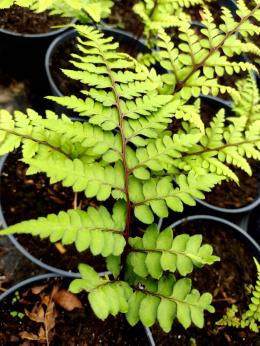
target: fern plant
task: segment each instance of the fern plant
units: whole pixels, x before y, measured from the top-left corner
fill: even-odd
[[[258,281],[257,281],[252,293],[251,302],[249,305],[249,309],[244,313],[242,315],[240,318],[235,316],[238,311],[237,305],[232,305],[232,308],[228,308],[226,315],[224,315],[222,319],[217,322],[216,321],[216,325],[225,326],[231,326],[237,328],[242,328],[249,327],[253,331],[257,333],[259,332],[259,327],[257,324],[260,320],[260,266],[257,260],[254,258],[257,270],[257,275]]]
[[[0,9],[9,8],[14,4],[23,7],[27,7],[37,12],[41,12],[46,10],[50,10],[50,15],[60,15],[64,17],[69,17],[76,18],[83,23],[99,22],[101,18],[106,18],[110,13],[110,9],[113,5],[113,1],[109,0],[83,0],[85,1],[77,0],[14,0],[0,0]]]
[[[136,14],[138,14],[141,19],[144,26],[143,33],[147,39],[151,39],[153,37],[157,35],[159,29],[164,28],[168,28],[178,26],[181,24],[180,21],[179,16],[184,14],[184,9],[191,7],[195,5],[204,5],[204,0],[188,0],[184,1],[170,0],[143,0],[134,5],[133,9]],[[153,45],[153,41],[151,40],[149,45]],[[189,19],[191,18],[188,15],[185,16]]]
[[[166,78],[157,74],[126,54],[117,52],[118,44],[90,26],[74,25],[81,37],[78,46],[84,56],[73,55],[76,71],[64,70],[65,74],[88,85],[88,90],[82,91],[85,97],[81,99],[74,96],[49,98],[77,112],[81,117],[90,117],[84,122],[74,122],[65,115],[60,118],[51,111],[46,111],[46,118],[29,109],[27,113],[15,112],[13,117],[8,111],[1,110],[0,131],[0,156],[22,146],[22,161],[29,165],[27,175],[45,171],[51,184],[60,181],[64,187],[71,187],[75,193],[84,191],[86,198],[95,198],[99,201],[105,201],[112,196],[115,202],[111,211],[103,205],[98,209],[90,207],[86,210],[70,210],[13,225],[0,234],[28,233],[49,238],[51,242],[61,241],[65,245],[74,243],[79,252],[89,248],[94,256],[100,254],[105,258],[107,267],[113,276],[100,278],[93,268],[86,264],[78,264],[82,278],[71,281],[70,290],[74,292],[89,291],[88,299],[98,318],[104,319],[110,314],[125,313],[130,324],[134,325],[140,320],[147,326],[151,326],[157,320],[164,331],[169,332],[176,317],[186,329],[193,323],[201,329],[204,323],[204,311],[214,312],[211,293],[200,294],[192,285],[191,279],[186,277],[194,268],[212,264],[220,259],[212,254],[212,246],[202,243],[202,236],[181,235],[174,237],[172,229],[167,228],[160,233],[153,216],[167,217],[170,210],[181,213],[184,204],[195,206],[194,197],[204,199],[203,191],[208,191],[224,179],[237,179],[228,164],[232,162],[251,173],[246,158],[253,154],[259,159],[258,149],[260,125],[259,120],[254,121],[246,132],[243,118],[235,119],[232,125],[224,126],[225,115],[221,110],[206,131],[199,114],[198,102],[186,104],[193,92],[197,98],[202,87],[198,70],[203,64],[187,66],[178,59],[176,63],[183,76],[181,83],[173,82],[174,74],[169,74],[172,83],[165,85]],[[191,36],[191,43],[185,45],[187,56],[194,56],[194,49],[208,57],[226,44],[224,52],[229,52],[227,42],[239,25],[244,26],[246,19],[237,24],[227,15],[227,35],[221,34],[217,48],[203,48],[194,38],[185,20],[181,26],[186,40]],[[148,226],[143,236],[135,236],[129,219],[133,216]],[[183,129],[173,134],[167,128],[173,117],[184,120]],[[171,61],[175,52],[161,28],[161,42],[165,43],[167,57]],[[174,274],[177,270],[183,278],[176,280]],[[259,12],[260,2],[251,15]],[[206,86],[213,91],[216,84]],[[209,24],[209,32],[215,29]],[[174,176],[179,184],[175,187]],[[185,91],[186,84],[191,92]],[[198,85],[192,85],[198,80]]]

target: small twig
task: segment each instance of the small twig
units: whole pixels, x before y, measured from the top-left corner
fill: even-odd
[[[78,194],[79,193],[75,192],[74,196],[73,207],[75,211],[77,208],[77,200]]]

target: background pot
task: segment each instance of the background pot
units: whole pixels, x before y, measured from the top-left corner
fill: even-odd
[[[259,205],[251,211],[242,219],[240,223],[240,227],[250,234],[251,237],[259,244],[260,244],[260,207]]]
[[[76,309],[72,312],[64,310],[61,310],[57,317],[58,322],[55,333],[57,337],[61,336],[63,339],[68,329],[68,336],[82,337],[82,333],[79,333],[85,322],[84,330],[89,329],[88,335],[93,332],[97,335],[94,337],[101,335],[105,336],[109,335],[110,339],[116,337],[121,337],[123,341],[126,339],[130,345],[134,345],[137,341],[139,345],[147,346],[151,345],[147,336],[146,330],[140,322],[132,328],[125,319],[119,318],[124,314],[119,314],[119,316],[110,316],[104,321],[98,320],[94,315],[87,301],[87,297],[83,293],[80,297],[83,306],[80,310]],[[0,304],[2,308],[1,311],[8,309],[4,316],[9,313],[9,308],[4,308],[15,297],[15,293],[19,292],[20,295],[28,289],[37,286],[42,286],[50,279],[54,280],[57,278],[62,279],[64,284],[63,288],[67,289],[70,282],[71,278],[67,276],[63,277],[55,274],[45,274],[28,279],[14,286],[5,292],[0,297]],[[0,329],[1,327],[1,322],[5,324],[8,330],[7,320],[0,320]],[[20,305],[13,304],[15,310],[19,312]],[[69,323],[69,327],[63,327],[64,323]],[[23,329],[19,329],[15,335],[16,336]],[[120,321],[126,326],[122,328]],[[101,338],[98,338],[97,343],[101,342]],[[55,338],[51,343],[55,345]],[[35,325],[38,330],[40,326]],[[30,327],[35,326],[30,323]],[[19,327],[22,322],[19,321]],[[31,329],[27,331],[32,333]],[[12,325],[14,321],[11,319]],[[101,328],[103,324],[105,328]],[[83,340],[88,342],[91,340]],[[10,324],[10,319],[8,321]],[[76,329],[74,330],[74,325]],[[31,312],[32,307],[30,309]]]
[[[10,73],[12,77],[23,80],[25,79],[30,81],[31,87],[34,93],[38,95],[38,101],[35,108],[36,111],[43,112],[46,107],[49,108],[50,101],[45,100],[42,98],[50,93],[47,79],[45,74],[44,63],[44,59],[47,49],[51,42],[63,32],[68,31],[67,27],[51,30],[50,32],[41,34],[22,34],[16,33],[2,29],[0,29],[0,68],[5,73]],[[74,24],[77,19],[73,19],[69,24]]]
[[[55,83],[52,76],[50,68],[52,58],[57,48],[65,42],[80,36],[76,30],[72,30],[65,33],[56,38],[50,45],[47,51],[45,58],[45,68],[51,91],[54,96],[58,96],[60,97],[64,96]],[[142,52],[146,52],[147,48],[143,39],[138,40],[131,34],[118,29],[109,28],[109,27],[100,28],[106,37],[112,36],[117,43],[118,41],[119,45],[122,45],[130,47],[134,47],[137,53]],[[60,116],[63,112],[68,116],[76,116],[79,114],[65,107],[64,107],[55,103],[54,107],[56,114]],[[157,63],[156,67],[158,71],[162,71],[162,68]]]

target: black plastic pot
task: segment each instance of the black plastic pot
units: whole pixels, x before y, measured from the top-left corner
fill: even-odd
[[[50,45],[47,51],[45,58],[45,68],[51,91],[54,96],[58,96],[60,97],[64,96],[55,83],[51,74],[50,67],[52,58],[56,50],[63,42],[68,41],[79,36],[78,31],[72,30],[61,35],[54,40]],[[100,28],[106,37],[113,36],[116,41],[120,44],[127,46],[131,46],[130,45],[135,47],[135,51],[139,52],[143,52],[148,51],[143,39],[136,40],[132,34],[123,31],[118,29],[108,28],[110,27],[103,27],[105,28]],[[77,116],[78,114],[67,108],[62,106],[55,103],[54,107],[56,114],[60,116],[63,113],[69,116]],[[162,71],[162,68],[157,64],[158,71]]]
[[[30,82],[30,86],[37,99],[34,107],[37,112],[44,112],[45,108],[49,108],[49,101],[43,99],[51,92],[50,91],[44,68],[44,58],[48,47],[55,37],[68,30],[68,27],[51,30],[50,32],[41,34],[22,34],[16,33],[2,29],[0,29],[0,68],[4,73],[8,73],[13,77],[19,80],[27,80]],[[77,20],[73,19],[70,24],[74,24]]]
[[[49,279],[54,280],[58,278],[65,280],[66,284],[65,288],[69,284],[71,277],[67,276],[63,276],[51,273],[52,274],[47,274],[41,275],[27,279],[9,289],[0,296],[0,305],[3,308],[6,302],[14,297],[15,297],[15,292],[19,292],[19,294],[23,293],[28,289],[36,285],[39,286],[45,284]],[[143,346],[154,346],[150,341],[150,331],[148,330],[139,322],[136,326],[132,327],[132,331],[131,336],[136,339],[136,335],[141,336],[142,340],[146,340],[145,343],[142,343]],[[78,331],[75,331],[75,336],[78,335]],[[84,307],[89,304],[83,304],[83,308]],[[133,339],[133,344],[137,341]],[[101,323],[105,323],[105,321],[101,321]],[[87,342],[90,340],[84,340]],[[71,316],[73,319],[73,314]],[[122,332],[120,329],[120,334]],[[65,319],[65,323],[67,322]],[[1,320],[0,325],[2,321]],[[87,320],[86,323],[87,326]],[[124,337],[124,335],[121,336]]]
[[[251,211],[241,220],[240,227],[250,234],[251,237],[259,244],[260,244],[260,207],[259,205]]]
[[[41,34],[22,34],[16,33],[2,29],[0,29],[0,62],[1,70],[15,74],[19,77],[25,78],[33,76],[39,73],[39,68],[44,69],[44,58],[48,47],[53,40],[64,32],[69,30],[67,27],[51,30],[50,32]],[[74,24],[77,19],[73,19],[69,24]]]

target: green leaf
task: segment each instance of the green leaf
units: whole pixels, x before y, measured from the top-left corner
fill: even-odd
[[[141,221],[146,224],[150,224],[153,223],[154,219],[153,213],[149,207],[150,206],[144,205],[139,205],[135,207],[134,212],[135,215],[137,219]]]

